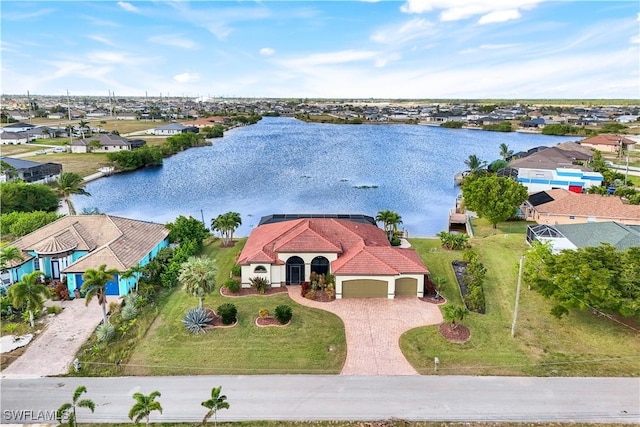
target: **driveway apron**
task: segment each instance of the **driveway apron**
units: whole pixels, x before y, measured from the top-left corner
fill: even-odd
[[[288,286],[289,296],[299,304],[328,311],[337,315],[344,321],[347,350],[347,357],[340,375],[418,375],[417,371],[406,360],[399,347],[399,338],[406,331],[416,327],[441,323],[443,319],[437,306],[412,297],[392,299],[366,298],[342,299],[324,303],[308,300],[300,295],[300,286]]]
[[[2,373],[2,378],[23,378],[62,375],[66,374],[80,347],[91,335],[102,319],[102,311],[95,299],[86,307],[84,298],[61,302],[63,310],[60,314],[49,320],[46,329],[36,337],[23,354],[9,365]]]

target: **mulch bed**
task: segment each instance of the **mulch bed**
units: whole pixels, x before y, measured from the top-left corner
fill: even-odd
[[[313,298],[307,298],[313,301],[322,302],[330,302],[335,300],[335,297],[334,297],[330,295],[324,290],[315,290],[317,291],[313,291]]]
[[[449,341],[455,343],[463,343],[467,342],[470,338],[470,330],[465,326],[460,324],[456,324],[454,328],[452,323],[443,323],[439,325],[439,330],[442,336]]]
[[[260,327],[277,326],[286,326],[289,324],[280,324],[275,317],[270,316],[266,316],[264,317],[260,317],[256,318],[256,325]]]
[[[264,294],[261,294],[256,290],[252,288],[241,288],[237,293],[233,293],[229,291],[226,287],[221,287],[220,291],[223,296],[232,297],[239,297],[253,295],[272,295],[280,293],[284,293],[288,292],[287,288],[283,286],[279,287],[272,287],[266,290]]]
[[[212,320],[209,325],[204,329],[217,328],[227,328],[235,326],[238,322],[236,318],[236,320],[233,324],[227,325],[226,325],[222,322],[222,318],[215,313],[215,311],[209,308],[205,308],[205,311],[209,314],[212,319]]]
[[[443,297],[436,299],[435,297],[431,296],[425,296],[421,298],[419,298],[419,299],[425,302],[427,302],[438,305],[443,304],[447,302],[447,300]]]

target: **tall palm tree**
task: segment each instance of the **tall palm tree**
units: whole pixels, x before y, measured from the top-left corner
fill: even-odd
[[[212,259],[206,258],[190,257],[186,262],[182,264],[178,280],[187,293],[199,299],[199,307],[203,309],[203,299],[207,293],[211,292],[215,289],[217,270],[215,263]]]
[[[88,122],[83,120],[80,120],[79,125],[79,129],[81,133],[83,140],[85,137],[84,130],[88,128]]]
[[[214,417],[214,426],[217,426],[217,411],[223,409],[228,409],[230,406],[228,402],[226,402],[227,398],[225,395],[221,395],[221,386],[212,388],[211,393],[211,399],[202,402],[201,405],[208,409],[209,409],[202,422],[203,426],[213,414]]]
[[[384,210],[378,212],[375,218],[377,222],[382,222],[384,229],[387,234],[388,239],[391,240],[395,231],[397,230],[397,226],[402,223],[402,219],[400,215],[394,211],[388,210]]]
[[[120,273],[120,277],[123,279],[135,278],[135,291],[137,294],[138,290],[138,287],[139,279],[144,268],[139,265],[134,265],[128,269],[123,272]]]
[[[35,326],[34,311],[39,310],[43,308],[45,299],[49,294],[48,288],[44,284],[39,281],[42,274],[39,270],[23,275],[20,281],[9,288],[8,295],[15,309],[24,308],[28,311],[31,328]]]
[[[56,183],[59,193],[63,198],[68,207],[69,213],[71,215],[75,215],[76,213],[75,209],[71,201],[70,196],[74,194],[89,196],[92,195],[82,188],[83,178],[78,174],[71,172],[67,172],[61,174]]]
[[[0,271],[6,270],[8,266],[12,261],[19,260],[24,260],[21,250],[13,246],[8,245],[1,248],[0,251]]]
[[[62,423],[63,418],[67,418],[69,427],[77,427],[77,423],[76,408],[89,408],[93,414],[95,407],[95,403],[89,399],[85,399],[79,400],[82,394],[87,392],[86,386],[78,386],[73,395],[72,402],[63,404],[56,412],[56,417],[59,422]]]
[[[241,218],[239,213],[235,212],[227,212],[227,213],[219,215],[211,221],[211,225],[212,229],[219,232],[223,241],[223,245],[229,245],[231,242],[235,231],[242,223]]]
[[[228,212],[224,215],[228,218],[228,225],[229,241],[228,243],[232,242],[233,238],[233,235],[235,231],[242,223],[241,217],[239,213],[235,212]]]
[[[500,151],[500,156],[501,156],[503,160],[505,160],[509,157],[513,155],[513,150],[510,150],[507,144],[503,143],[501,143],[499,147]]]
[[[486,165],[486,161],[483,161],[479,159],[476,155],[470,155],[468,159],[464,161],[465,165],[467,166],[469,171],[474,175],[478,174]]]
[[[470,311],[466,307],[459,305],[452,305],[448,304],[443,307],[443,317],[445,321],[452,324],[453,329],[457,328],[456,321],[462,321]]]
[[[145,418],[147,427],[149,424],[149,419],[151,412],[156,411],[162,412],[162,407],[159,402],[155,401],[156,398],[161,396],[161,392],[154,391],[148,396],[138,392],[134,393],[133,397],[136,402],[129,411],[128,417],[138,425],[143,418]]]
[[[106,305],[106,285],[109,281],[113,280],[118,273],[117,269],[111,269],[107,270],[105,264],[102,264],[97,270],[93,269],[89,269],[82,275],[83,283],[81,287],[81,291],[85,292],[86,303],[87,307],[93,297],[96,297],[99,304],[101,305],[103,313],[103,320],[105,324],[108,323]]]

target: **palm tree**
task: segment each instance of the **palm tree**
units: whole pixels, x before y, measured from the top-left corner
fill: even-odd
[[[384,210],[378,212],[375,218],[377,222],[382,222],[384,230],[387,234],[388,239],[391,240],[395,231],[397,230],[397,226],[402,223],[401,216],[397,213],[393,211],[389,210]]]
[[[128,279],[133,277],[136,279],[135,282],[135,291],[137,294],[138,290],[138,285],[139,279],[144,268],[139,265],[134,265],[128,269],[123,272],[120,273],[120,278],[124,279]]]
[[[71,172],[66,172],[61,174],[57,181],[58,192],[63,198],[68,207],[69,213],[71,215],[75,215],[76,213],[75,209],[71,201],[70,196],[74,194],[89,196],[92,195],[82,188],[83,178],[78,174]]]
[[[513,150],[509,150],[509,148],[507,144],[503,143],[501,143],[499,147],[500,149],[500,156],[501,156],[503,160],[505,160],[509,157],[513,155]]]
[[[229,242],[227,243],[231,243],[233,239],[233,235],[235,231],[242,223],[241,217],[239,213],[235,212],[228,212],[224,215],[228,218],[228,224]]]
[[[109,281],[113,280],[118,273],[117,269],[106,269],[106,264],[102,264],[97,270],[91,269],[86,270],[82,277],[83,281],[81,291],[85,292],[86,304],[87,306],[93,298],[95,296],[103,311],[103,320],[105,324],[108,322],[106,306],[106,285]]]
[[[214,219],[212,219],[211,224],[212,229],[219,232],[223,241],[223,245],[229,245],[231,242],[235,231],[242,223],[241,218],[239,213],[235,212],[229,212],[219,215]]]
[[[43,273],[39,271],[34,272],[23,275],[21,280],[9,288],[8,295],[12,303],[13,307],[17,309],[24,308],[28,311],[30,323],[32,329],[35,325],[34,316],[34,311],[39,310],[43,308],[45,299],[49,294],[48,288],[44,284],[40,282],[40,277]]]
[[[470,155],[468,159],[464,161],[465,165],[467,166],[469,171],[474,175],[478,174],[486,165],[486,161],[483,161],[479,159],[476,155]]]
[[[215,263],[212,259],[206,258],[190,257],[186,262],[182,264],[178,280],[187,293],[199,299],[199,307],[203,309],[203,299],[206,294],[211,292],[215,289],[217,270]]]
[[[221,386],[212,388],[211,393],[211,399],[202,402],[201,405],[208,409],[209,409],[202,422],[203,426],[213,414],[214,418],[214,426],[217,426],[217,419],[216,415],[218,410],[224,409],[228,409],[230,406],[228,402],[226,402],[227,397],[225,395],[221,395]]]
[[[79,400],[82,394],[87,392],[86,386],[78,386],[73,395],[72,402],[63,404],[57,411],[56,416],[57,420],[62,423],[63,418],[67,417],[69,427],[77,427],[77,423],[76,408],[89,408],[93,414],[95,407],[95,403],[89,399],[85,399]]]
[[[0,249],[0,271],[5,271],[10,263],[15,260],[19,260],[23,261],[24,259],[21,250],[13,246],[5,246]]]
[[[456,321],[462,321],[469,312],[467,308],[463,306],[459,305],[447,305],[443,307],[443,317],[445,321],[452,324],[453,329],[457,328]]]
[[[137,424],[144,418],[148,427],[149,424],[149,419],[151,412],[156,411],[162,412],[162,408],[159,402],[155,401],[156,398],[161,396],[161,393],[157,391],[153,391],[150,395],[147,396],[141,393],[137,392],[133,394],[133,397],[136,402],[129,411],[128,417]]]

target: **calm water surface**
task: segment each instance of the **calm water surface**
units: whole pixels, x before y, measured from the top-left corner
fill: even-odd
[[[190,149],[165,160],[163,166],[99,179],[86,186],[92,197],[75,196],[73,200],[77,210],[95,207],[105,213],[158,222],[171,222],[179,215],[191,215],[210,224],[211,218],[229,211],[240,212],[243,222],[236,235],[247,236],[262,216],[277,213],[360,213],[374,216],[379,210],[390,209],[399,213],[410,236],[433,236],[447,227],[449,209],[453,207],[458,190],[454,185],[453,176],[465,168],[464,161],[471,153],[489,162],[499,158],[499,144],[506,143],[513,151],[524,151],[536,146],[550,146],[576,138],[514,133],[505,133],[411,125],[349,125],[309,124],[290,118],[265,118],[257,124],[227,132],[224,138],[214,140],[213,146]],[[353,188],[364,185],[378,188],[362,189]]]

